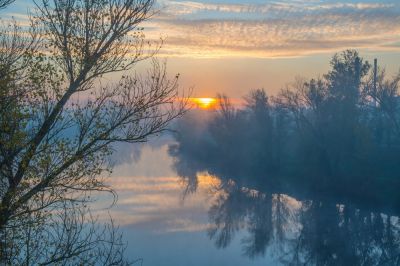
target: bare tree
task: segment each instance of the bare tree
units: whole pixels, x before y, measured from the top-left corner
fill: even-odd
[[[178,97],[178,76],[169,80],[164,65],[154,60],[146,76],[128,72],[138,62],[151,57],[158,51],[159,46],[145,46],[143,30],[139,25],[153,15],[154,0],[39,0],[35,2],[37,9],[31,19],[37,29],[29,35],[18,27],[6,28],[12,35],[3,30],[0,52],[0,56],[11,60],[2,61],[0,68],[2,72],[0,84],[1,89],[0,196],[0,233],[4,241],[10,230],[25,226],[18,221],[34,218],[42,224],[52,223],[45,214],[51,211],[60,212],[69,204],[86,204],[92,191],[111,191],[98,176],[112,169],[108,164],[108,156],[113,152],[112,144],[116,142],[145,142],[151,136],[166,131],[169,122],[185,111],[186,101]],[[8,261],[13,252],[9,242],[0,241],[1,257]],[[103,84],[103,75],[123,71],[119,82]],[[65,259],[78,258],[75,253]]]
[[[0,9],[4,9],[5,8],[13,2],[15,1],[13,0],[0,0]]]
[[[125,258],[124,253],[126,246],[117,230],[111,218],[111,223],[102,224],[93,217],[88,209],[74,204],[66,203],[63,207],[58,210],[54,210],[46,215],[49,217],[38,217],[36,213],[32,213],[23,220],[19,221],[19,225],[9,229],[5,239],[9,251],[9,255],[3,262],[10,265],[107,265],[128,265],[129,263]],[[45,222],[41,221],[46,218]]]
[[[391,79],[387,79],[386,76],[385,70],[381,70],[378,74],[375,87],[372,73],[364,88],[363,93],[370,98],[376,106],[372,106],[378,109],[390,122],[390,127],[388,128],[393,128],[395,133],[398,135],[400,134],[400,120],[398,106],[399,100],[399,96],[400,72]]]

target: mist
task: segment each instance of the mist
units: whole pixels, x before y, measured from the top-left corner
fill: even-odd
[[[308,80],[297,79],[274,96],[269,97],[264,89],[253,90],[243,97],[245,105],[239,108],[230,103],[229,96],[219,95],[219,106],[215,111],[193,110],[178,122],[175,137],[176,143],[169,146],[170,155],[175,158],[175,167],[178,173],[188,184],[188,191],[196,191],[196,174],[205,171],[226,181],[233,181],[240,186],[261,189],[276,193],[284,193],[294,196],[298,199],[335,198],[337,203],[357,202],[374,207],[379,206],[388,209],[400,210],[400,196],[398,192],[400,167],[400,99],[398,94],[399,76],[386,77],[384,69],[379,69],[375,72],[373,66],[352,49],[332,56],[331,70],[320,78]]]
[[[400,251],[399,233],[400,195],[398,191],[400,184],[400,98],[398,92],[400,76],[386,77],[384,70],[373,66],[352,49],[332,56],[331,70],[320,78],[308,80],[298,79],[274,96],[268,96],[264,89],[251,90],[243,99],[245,104],[241,107],[234,106],[227,95],[218,95],[219,106],[214,110],[193,110],[178,122],[174,142],[169,147],[169,153],[175,160],[174,167],[186,185],[186,195],[196,191],[198,184],[198,174],[205,172],[219,178],[222,183],[215,189],[218,196],[209,210],[209,237],[218,248],[225,248],[240,235],[243,255],[253,259],[262,256],[275,257],[275,263],[286,265],[395,265]]]

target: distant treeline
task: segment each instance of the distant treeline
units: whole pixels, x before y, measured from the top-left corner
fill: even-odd
[[[320,78],[308,80],[297,79],[294,84],[283,89],[275,97],[269,97],[263,89],[253,90],[244,98],[246,103],[244,108],[236,109],[225,95],[219,95],[220,106],[214,113],[192,112],[179,122],[176,138],[178,144],[170,146],[170,154],[176,157],[176,167],[180,175],[186,178],[190,189],[196,189],[196,172],[207,171],[226,180],[233,180],[237,183],[247,187],[262,186],[275,193],[287,193],[301,198],[314,197],[330,197],[339,198],[342,202],[348,200],[379,204],[400,209],[400,108],[400,99],[398,91],[400,76],[387,77],[383,68],[377,71],[354,50],[347,50],[332,57],[331,70]]]

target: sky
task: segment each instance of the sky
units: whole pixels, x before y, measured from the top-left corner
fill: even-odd
[[[273,94],[299,76],[309,78],[321,75],[328,71],[330,59],[334,53],[350,48],[359,50],[362,56],[371,61],[376,57],[379,61],[379,65],[386,68],[390,74],[396,73],[400,67],[400,1],[395,0],[387,1],[334,1],[324,0],[230,1],[224,0],[174,1],[164,0],[159,4],[164,5],[160,16],[148,23],[152,26],[150,33],[151,38],[160,34],[167,37],[161,53],[169,58],[170,70],[181,72],[183,86],[194,86],[196,94],[201,97],[212,96],[217,92],[225,93],[232,97],[241,97],[251,89],[264,88],[269,94]]]
[[[192,1],[158,0],[156,7],[159,11],[153,18],[143,24],[147,39],[155,41],[162,38],[165,43],[157,56],[168,60],[168,70],[171,75],[181,73],[181,87],[186,88],[193,88],[195,97],[211,97],[221,92],[233,97],[241,97],[251,89],[263,88],[270,94],[275,94],[283,87],[298,77],[312,78],[322,75],[329,70],[329,61],[333,54],[349,48],[359,50],[362,56],[370,61],[378,57],[379,67],[384,67],[391,76],[400,69],[400,0],[358,0],[342,1],[320,0],[278,0],[274,1],[202,0]],[[8,16],[24,14],[32,2],[25,0],[18,0],[6,11]]]

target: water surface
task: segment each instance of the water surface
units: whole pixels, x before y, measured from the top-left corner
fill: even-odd
[[[143,265],[398,265],[400,252],[399,220],[395,211],[388,212],[375,206],[355,204],[350,200],[345,204],[334,198],[322,199],[301,197],[301,193],[291,195],[270,187],[234,183],[234,179],[216,177],[205,171],[198,172],[194,168],[196,188],[189,194],[187,185],[193,181],[187,176],[183,178],[177,174],[176,167],[179,160],[170,156],[169,147],[173,143],[171,139],[149,146],[121,148],[121,153],[114,172],[108,181],[118,194],[118,201],[112,209],[99,211],[105,217],[108,210],[124,234],[124,239],[128,242],[127,255],[132,260],[143,259]],[[103,206],[111,201],[102,200],[99,204]]]

